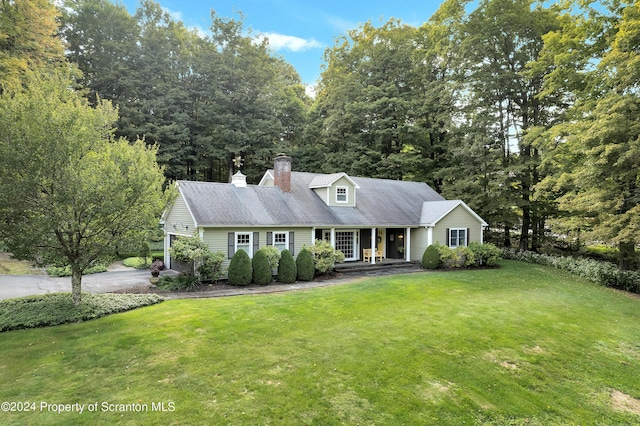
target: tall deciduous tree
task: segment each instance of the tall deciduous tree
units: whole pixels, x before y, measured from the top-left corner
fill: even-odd
[[[50,0],[0,0],[0,92],[4,89],[18,88],[29,71],[39,67],[54,67],[64,62],[64,47],[58,36],[57,10]]]
[[[556,171],[541,184],[541,188],[556,193],[560,208],[568,214],[555,223],[563,230],[579,231],[587,238],[618,244],[620,251],[620,267],[625,269],[631,266],[640,237],[640,76],[638,69],[640,48],[640,6],[638,2],[604,2],[609,11],[587,9],[581,19],[566,14],[563,27],[546,38],[545,60],[555,66],[546,85],[546,95],[575,99],[565,121],[553,127],[548,134],[547,145],[553,147],[545,158],[546,163]]]
[[[165,205],[165,196],[163,192],[164,176],[156,161],[156,148],[147,148],[141,140],[131,145],[124,139],[114,140],[111,129],[118,115],[110,103],[99,100],[94,109],[71,88],[73,82],[66,75],[38,76],[28,82],[26,91],[5,92],[0,98],[0,235],[16,257],[34,260],[40,258],[63,260],[72,267],[72,294],[75,305],[81,302],[81,281],[83,272],[95,262],[113,255],[119,245],[143,241],[148,231],[157,227],[160,214]]]

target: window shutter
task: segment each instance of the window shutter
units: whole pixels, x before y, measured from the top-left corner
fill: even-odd
[[[228,257],[230,260],[233,256],[235,252],[235,233],[233,232],[229,232],[228,235]]]
[[[292,256],[294,255],[294,233],[295,232],[291,231],[289,233],[289,250]]]
[[[449,247],[450,245],[450,229],[448,228],[446,228],[446,246]]]
[[[272,246],[273,244],[273,232],[267,232],[267,246]]]
[[[254,232],[253,235],[253,254],[255,254],[259,249],[259,232]]]
[[[470,235],[470,228],[468,228],[466,229],[465,242],[465,246],[467,246],[469,245]]]

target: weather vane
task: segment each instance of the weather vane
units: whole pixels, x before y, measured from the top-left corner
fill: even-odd
[[[240,155],[238,155],[232,160],[234,165],[238,171],[242,167],[243,161],[244,161]]]

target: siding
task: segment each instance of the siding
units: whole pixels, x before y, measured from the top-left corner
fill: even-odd
[[[428,244],[428,230],[425,228],[418,228],[416,229],[411,229],[411,239],[410,243],[411,249],[411,260],[421,261],[424,252]]]
[[[294,251],[293,256],[296,258],[303,246],[309,246],[313,245],[311,228],[289,228],[285,227],[269,228],[261,228],[246,227],[242,228],[204,228],[203,240],[209,247],[212,252],[220,251],[225,253],[225,262],[222,268],[226,270],[230,262],[226,255],[228,251],[228,236],[229,232],[259,232],[259,247],[261,248],[267,245],[267,232],[294,232]]]
[[[447,240],[446,231],[447,228],[468,228],[470,233],[468,237],[468,242],[480,242],[482,233],[482,225],[466,210],[461,206],[457,206],[457,207],[437,223],[433,231],[433,243],[438,242],[443,245],[446,245]]]
[[[356,201],[355,188],[349,181],[346,177],[341,177],[329,188],[330,192],[329,199],[329,206],[339,206],[354,207]],[[337,203],[336,200],[337,187],[347,187],[347,203]]]
[[[168,233],[186,235],[193,235],[196,230],[194,221],[182,196],[179,195],[172,206],[165,220],[165,228]]]

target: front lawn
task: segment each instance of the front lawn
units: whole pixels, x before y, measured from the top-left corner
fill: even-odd
[[[507,261],[497,270],[423,273],[364,279],[356,283],[291,293],[211,299],[176,300],[88,322],[42,329],[13,331],[0,334],[0,399],[23,409],[26,401],[31,411],[0,413],[2,424],[313,424],[455,425],[468,424],[640,424],[640,300],[587,282],[552,268]],[[83,413],[57,411],[81,409]]]

